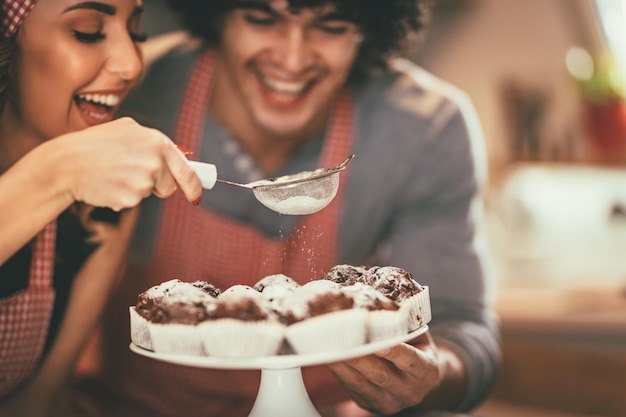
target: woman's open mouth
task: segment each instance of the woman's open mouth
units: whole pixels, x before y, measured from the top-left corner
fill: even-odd
[[[113,119],[115,110],[120,101],[120,96],[117,94],[94,94],[79,94],[74,97],[74,100],[79,108],[84,119],[90,125],[96,124],[112,120]]]

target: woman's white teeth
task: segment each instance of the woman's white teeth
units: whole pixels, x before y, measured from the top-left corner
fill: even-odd
[[[265,77],[263,77],[263,83],[270,88],[275,91],[279,93],[294,94],[298,94],[304,91],[308,83],[301,83],[289,82],[281,81]]]
[[[78,95],[79,99],[97,104],[108,106],[115,106],[119,103],[120,99],[118,95],[110,94],[82,94]]]

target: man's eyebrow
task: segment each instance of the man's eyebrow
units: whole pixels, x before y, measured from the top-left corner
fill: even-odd
[[[77,3],[65,9],[64,12],[74,11],[75,10],[88,9],[95,10],[104,14],[112,16],[116,15],[116,7],[112,5],[104,3],[92,1]]]
[[[316,19],[318,21],[323,22],[332,21],[336,21],[355,22],[354,18],[345,13],[340,12],[336,11],[332,11],[327,13],[319,15]]]
[[[235,7],[238,8],[247,9],[251,9],[265,12],[269,14],[276,15],[280,14],[270,6],[269,3],[263,1],[247,0],[237,0]]]
[[[236,7],[238,8],[256,10],[264,12],[277,17],[282,15],[276,10],[266,1],[254,0],[236,0]],[[320,13],[316,18],[317,21],[322,22],[336,21],[355,22],[355,19],[346,13],[335,10],[333,10],[326,13]]]

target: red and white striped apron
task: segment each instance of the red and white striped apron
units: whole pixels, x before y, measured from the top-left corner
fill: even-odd
[[[28,288],[8,298],[0,300],[0,399],[14,391],[30,377],[39,363],[44,348],[53,306],[54,292],[52,285],[55,252],[56,222],[52,222],[46,226],[42,232],[37,235],[30,268]]]
[[[235,284],[252,285],[261,278],[270,274],[283,273],[302,283],[314,278],[318,278],[335,264],[339,213],[343,192],[344,177],[334,201],[320,212],[303,217],[293,234],[283,239],[271,239],[249,226],[221,216],[207,209],[190,205],[179,192],[164,203],[156,251],[148,271],[144,271],[127,278],[134,281],[140,279],[145,288],[176,277],[187,281],[203,279],[223,289]],[[124,391],[131,397],[130,401],[142,401],[163,415],[244,416],[249,412],[259,387],[260,372],[196,369],[153,361],[134,355],[135,366],[128,367],[124,363]],[[210,97],[214,54],[209,51],[200,57],[191,73],[180,109],[174,137],[177,143],[199,154],[204,120]],[[352,108],[350,96],[346,90],[338,100],[319,163],[323,167],[337,165],[351,153],[352,141]],[[303,373],[313,403],[336,403],[348,397],[325,366],[303,368]]]

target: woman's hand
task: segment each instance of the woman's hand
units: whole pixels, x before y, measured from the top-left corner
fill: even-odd
[[[24,155],[0,176],[0,189],[3,197],[0,201],[0,263],[5,261],[47,224],[77,200],[97,207],[108,207],[117,210],[136,206],[144,198],[153,193],[160,197],[168,197],[180,186],[188,201],[199,204],[202,191],[200,179],[188,165],[185,157],[163,133],[140,125],[130,118],[125,118],[67,134],[43,143]]]
[[[66,181],[73,201],[81,201],[98,207],[109,207],[115,210],[136,206],[142,199],[153,193],[159,197],[169,197],[179,186],[189,201],[197,204],[200,200],[202,190],[199,178],[188,165],[182,152],[178,150],[169,138],[159,131],[142,126],[130,118],[122,118],[109,123],[95,126],[65,135],[50,141],[51,152],[64,153],[68,151],[69,155],[59,159],[65,161],[60,168],[62,181]]]

